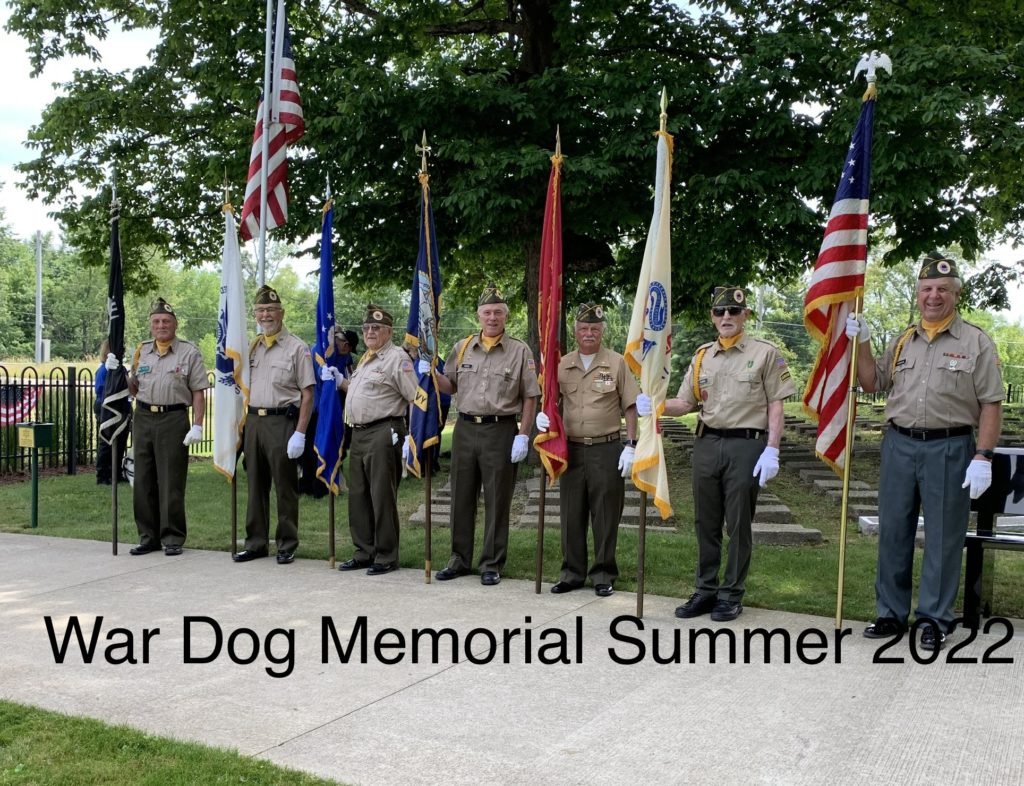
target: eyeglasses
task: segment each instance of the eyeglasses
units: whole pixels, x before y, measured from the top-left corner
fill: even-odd
[[[712,309],[712,314],[716,317],[722,317],[727,313],[731,316],[738,316],[745,310],[743,307],[735,306],[730,306],[726,307],[716,307]]]
[[[273,314],[278,312],[282,310],[280,306],[269,306],[265,307],[259,306],[254,308],[254,312],[256,316],[261,316]]]
[[[362,329],[364,333],[377,332],[381,330],[385,326],[378,324],[363,324]]]

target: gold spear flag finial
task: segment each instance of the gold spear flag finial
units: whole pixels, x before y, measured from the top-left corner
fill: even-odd
[[[230,202],[230,189],[227,171],[227,166],[225,165],[224,169],[223,192],[223,201],[222,212],[225,212],[229,210],[234,210]]]
[[[560,124],[556,126],[556,146],[555,153],[556,157],[561,158],[560,126]]]
[[[660,104],[661,108],[660,119],[660,131],[664,133],[667,131],[667,107],[668,103],[667,94],[667,90],[663,85]]]
[[[421,144],[415,146],[415,151],[421,154],[421,173],[425,174],[427,171],[427,158],[431,150],[427,143],[427,138],[425,128],[422,133],[422,139]]]

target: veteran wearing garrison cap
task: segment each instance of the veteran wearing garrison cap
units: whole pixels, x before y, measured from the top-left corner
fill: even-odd
[[[349,571],[365,568],[368,575],[381,575],[399,568],[399,522],[397,506],[397,492],[401,471],[401,446],[406,434],[405,416],[409,402],[414,398],[417,390],[417,378],[412,361],[406,352],[392,343],[393,316],[378,305],[367,305],[362,327],[367,350],[361,358],[350,379],[344,379],[325,367],[321,371],[322,380],[334,379],[347,396],[345,411],[346,427],[352,434],[349,470],[349,525],[354,548],[354,557],[338,565],[340,571]]]
[[[184,498],[187,476],[189,446],[201,440],[205,409],[204,391],[209,384],[201,353],[195,345],[176,336],[177,320],[173,307],[162,298],[157,298],[150,308],[149,327],[152,340],[143,342],[136,350],[128,380],[129,391],[135,398],[132,438],[134,458],[133,509],[140,540],[129,552],[135,556],[162,549],[167,556],[181,555],[187,532]],[[188,411],[192,407],[191,421]]]
[[[568,465],[560,480],[560,512],[563,559],[559,581],[550,590],[558,594],[581,588],[589,576],[597,596],[611,596],[618,573],[616,557],[617,534],[625,497],[624,478],[631,474],[636,441],[636,399],[640,390],[622,355],[602,346],[605,323],[603,308],[598,304],[584,303],[577,309],[573,328],[578,349],[563,356],[557,369],[564,427],[568,444]],[[593,529],[594,559],[588,572],[587,526]],[[548,417],[541,411],[537,417],[538,430],[546,431],[550,425]],[[626,443],[622,443],[620,433],[623,416],[626,424]]]
[[[283,323],[285,312],[278,293],[269,286],[262,286],[257,292],[254,308],[255,319],[261,331],[250,347],[250,394],[243,438],[248,484],[245,549],[232,556],[237,563],[268,556],[271,482],[276,490],[278,524],[275,538],[278,564],[292,563],[298,544],[298,476],[296,459],[301,458],[305,445],[305,435],[311,411],[315,379],[310,351],[303,341],[289,332]]]
[[[483,549],[478,562],[482,585],[498,585],[507,554],[509,519],[517,463],[526,457],[539,391],[533,355],[526,344],[507,335],[505,329],[509,311],[505,298],[491,283],[478,298],[477,316],[482,330],[457,342],[446,360],[445,373],[436,377],[440,392],[453,396],[459,413],[453,436],[451,472],[451,515],[452,553],[446,567],[435,574],[442,581],[468,574],[472,569],[477,501],[481,484],[484,492],[485,520]]]
[[[739,286],[717,286],[713,292],[710,316],[719,338],[697,348],[676,398],[665,401],[665,415],[679,415],[699,411],[692,463],[692,474],[698,554],[695,591],[686,603],[676,609],[676,617],[691,618],[710,612],[714,621],[728,621],[740,616],[752,551],[752,521],[760,488],[776,475],[783,422],[783,400],[796,392],[786,361],[772,343],[745,334],[744,325],[751,313],[747,292]],[[729,543],[724,575],[720,578],[723,525],[728,527]],[[650,400],[642,395],[636,404],[640,415],[650,414]]]
[[[868,638],[887,638],[907,630],[912,594],[913,559],[919,511],[923,514],[925,535],[916,618],[922,622],[921,647],[940,650],[954,616],[954,603],[960,583],[961,559],[971,499],[980,496],[991,483],[991,457],[1000,433],[1003,388],[997,350],[991,338],[980,328],[962,319],[956,310],[962,284],[955,260],[936,250],[923,258],[917,282],[917,304],[921,319],[895,338],[877,361],[871,354],[869,327],[861,315],[847,317],[846,334],[858,342],[858,379],[865,392],[888,391],[885,413],[889,426],[882,443],[879,492],[879,534],[876,588],[876,620],[863,631]]]

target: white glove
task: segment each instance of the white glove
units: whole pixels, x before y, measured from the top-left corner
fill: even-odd
[[[290,437],[287,444],[287,455],[289,459],[298,459],[303,454],[305,447],[305,434],[295,431]]]
[[[517,435],[514,440],[511,452],[511,463],[517,463],[526,458],[528,451],[528,437],[525,435]]]
[[[417,362],[417,371],[419,375],[429,374],[431,369],[431,362],[422,359]]]
[[[988,489],[991,484],[992,479],[991,462],[980,459],[974,459],[970,463],[966,471],[965,478],[962,488],[970,488],[970,495],[971,499],[977,499]]]
[[[767,445],[758,460],[751,476],[758,477],[759,486],[764,487],[768,481],[775,477],[778,473],[779,469],[779,449]]]
[[[393,446],[397,444],[399,439],[399,436],[395,430],[391,428],[391,443]]]
[[[845,331],[848,338],[851,339],[857,338],[859,343],[866,343],[870,338],[870,329],[863,315],[848,314]]]
[[[407,439],[403,442],[402,449],[402,454],[403,466],[410,464],[410,447],[409,440]]]
[[[193,423],[183,440],[183,445],[188,446],[198,443],[202,440],[202,426]]]
[[[543,411],[537,414],[535,422],[538,430],[541,432],[546,432],[550,427],[550,419]]]
[[[635,448],[631,446],[624,446],[620,455],[618,462],[618,469],[624,479],[631,477],[635,453]]]
[[[640,416],[649,416],[653,413],[652,399],[646,394],[642,393],[637,396],[636,403],[637,414]]]
[[[113,353],[108,353],[104,362],[104,366],[108,371],[112,371],[116,370],[120,366],[120,362],[117,358]]]
[[[320,373],[320,377],[323,382],[328,382],[333,381],[336,387],[340,387],[344,377],[339,369],[333,366],[327,364],[321,365]]]

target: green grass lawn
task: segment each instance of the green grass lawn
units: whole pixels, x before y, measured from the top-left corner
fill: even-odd
[[[94,720],[77,718],[27,707],[0,700],[0,783],[4,786],[83,786],[95,784],[117,784],[121,786],[193,786],[197,784],[252,784],[270,786],[318,786],[338,783],[287,769],[230,751],[158,737],[123,726],[111,726]]]

